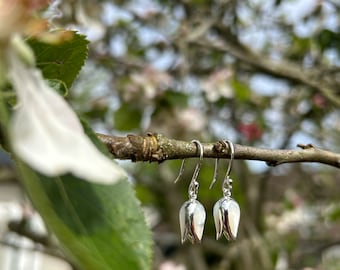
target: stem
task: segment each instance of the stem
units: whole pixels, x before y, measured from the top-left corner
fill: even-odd
[[[135,162],[138,161],[161,162],[167,160],[192,158],[198,156],[196,145],[191,142],[177,140],[168,138],[160,134],[153,133],[149,133],[145,136],[133,135],[128,135],[125,137],[121,137],[99,134],[97,134],[98,138],[106,145],[113,156],[117,159],[127,159]],[[235,152],[234,159],[265,161],[268,166],[276,166],[284,163],[311,162],[326,164],[340,169],[340,154],[317,148],[310,144],[306,145],[300,144],[297,146],[302,149],[290,150],[280,150],[260,148],[234,144]],[[202,143],[205,158],[230,158],[228,146],[222,142],[217,142],[213,143]]]
[[[323,77],[317,69],[313,69],[307,70],[300,66],[290,61],[281,61],[277,62],[256,53],[245,47],[240,44],[233,44],[235,43],[220,40],[219,43],[208,42],[203,40],[190,42],[194,45],[206,48],[212,50],[216,50],[227,53],[247,64],[254,67],[258,70],[263,71],[274,76],[297,82],[318,90],[332,103],[336,106],[340,106],[340,98],[335,87],[329,84],[324,80],[322,79]]]

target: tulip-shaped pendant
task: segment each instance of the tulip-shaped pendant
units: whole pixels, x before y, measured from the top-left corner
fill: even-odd
[[[200,202],[195,199],[190,199],[184,203],[181,208],[179,214],[180,225],[181,235],[181,242],[184,243],[188,239],[192,244],[196,243],[200,243],[203,235],[204,228],[206,217],[206,213],[204,207]]]
[[[230,197],[225,196],[216,202],[213,208],[213,214],[215,223],[216,233],[216,237],[217,241],[221,236],[222,232],[227,239],[228,240],[235,240],[237,236],[238,229],[240,218],[240,208],[237,202]]]

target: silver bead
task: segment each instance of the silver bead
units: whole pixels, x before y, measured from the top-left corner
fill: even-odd
[[[200,243],[203,235],[204,228],[206,217],[206,213],[203,205],[198,201],[194,199],[190,199],[183,204],[180,210],[179,215],[181,235],[181,242],[184,243],[188,238],[191,243]]]
[[[240,219],[240,208],[237,202],[230,197],[224,197],[216,202],[213,208],[213,214],[215,223],[216,233],[216,237],[217,241],[221,236],[223,232],[225,237],[229,240],[235,240],[237,236],[239,223]]]

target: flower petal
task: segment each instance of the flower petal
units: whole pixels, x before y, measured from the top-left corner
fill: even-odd
[[[188,201],[184,203],[180,209],[179,214],[180,229],[181,235],[181,241],[182,245],[184,243],[188,236],[188,227],[190,226],[189,224],[189,220],[187,217],[187,213]]]
[[[206,216],[206,213],[204,207],[199,201],[195,200],[195,206],[193,218],[193,227],[194,231],[193,231],[195,242],[200,242],[202,238],[203,234]]]
[[[18,107],[13,116],[10,133],[12,146],[16,154],[29,165],[38,171],[48,176],[56,176],[70,172],[76,176],[94,182],[103,183],[107,184],[116,182],[127,177],[125,171],[120,167],[101,153],[93,144],[85,134],[79,120],[76,115],[63,98],[54,91],[46,82],[43,78],[41,72],[35,68],[26,66],[12,49],[8,51],[9,72],[9,77],[18,96]]]
[[[213,208],[213,214],[215,226],[216,232],[216,240],[218,240],[221,236],[223,232],[223,225],[221,204],[221,200],[220,200],[216,202]]]
[[[227,220],[225,220],[226,229],[228,232],[229,237],[233,240],[235,240],[237,236],[239,223],[240,219],[240,208],[237,202],[232,199],[230,199],[223,202],[222,206],[226,214],[227,218]]]
[[[198,243],[201,241],[203,234],[205,221],[206,217],[206,213],[204,207],[199,201],[195,200],[187,200],[182,206],[180,210],[179,215],[181,235],[181,242],[183,243],[187,238],[193,243]]]
[[[227,197],[228,198],[224,197],[215,203],[213,208],[213,212],[215,224],[216,232],[216,239],[219,239],[223,233],[228,240],[235,240],[237,236],[239,223],[240,219],[240,209],[238,203],[231,198]]]

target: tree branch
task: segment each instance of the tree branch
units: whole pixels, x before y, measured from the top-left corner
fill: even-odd
[[[60,249],[48,235],[38,233],[32,230],[28,224],[26,224],[30,221],[26,218],[21,219],[23,220],[15,221],[10,221],[8,224],[8,229],[13,232],[17,233],[19,235],[27,238],[33,241],[34,243],[43,245],[43,248],[36,246],[31,247],[31,248],[4,241],[0,241],[0,244],[10,246],[17,249],[26,249],[34,251],[38,251],[63,260],[71,265],[75,269],[72,262],[69,261],[63,254]]]
[[[191,41],[191,44],[199,46],[213,50],[217,50],[228,53],[238,59],[245,63],[274,76],[297,82],[318,90],[330,101],[337,106],[340,106],[340,96],[338,95],[334,85],[329,85],[326,81],[321,78],[325,77],[321,75],[319,70],[313,69],[306,69],[290,61],[285,60],[278,61],[274,61],[262,55],[257,54],[244,46],[240,44],[232,44],[234,43],[220,40],[214,43],[202,40]]]
[[[98,138],[106,145],[113,156],[117,159],[128,159],[135,162],[138,161],[161,162],[165,160],[178,159],[182,159],[198,157],[198,151],[195,144],[190,142],[177,140],[168,138],[160,134],[153,133],[149,133],[145,136],[133,135],[128,135],[125,137],[121,137],[99,134],[97,134]],[[276,166],[285,163],[308,162],[313,162],[325,164],[335,167],[340,168],[340,154],[317,148],[310,144],[306,145],[300,144],[297,146],[302,149],[290,150],[279,150],[259,148],[235,144],[235,159],[254,160],[265,161],[270,166]],[[221,142],[213,143],[202,143],[204,150],[204,158],[230,158],[229,149]]]

